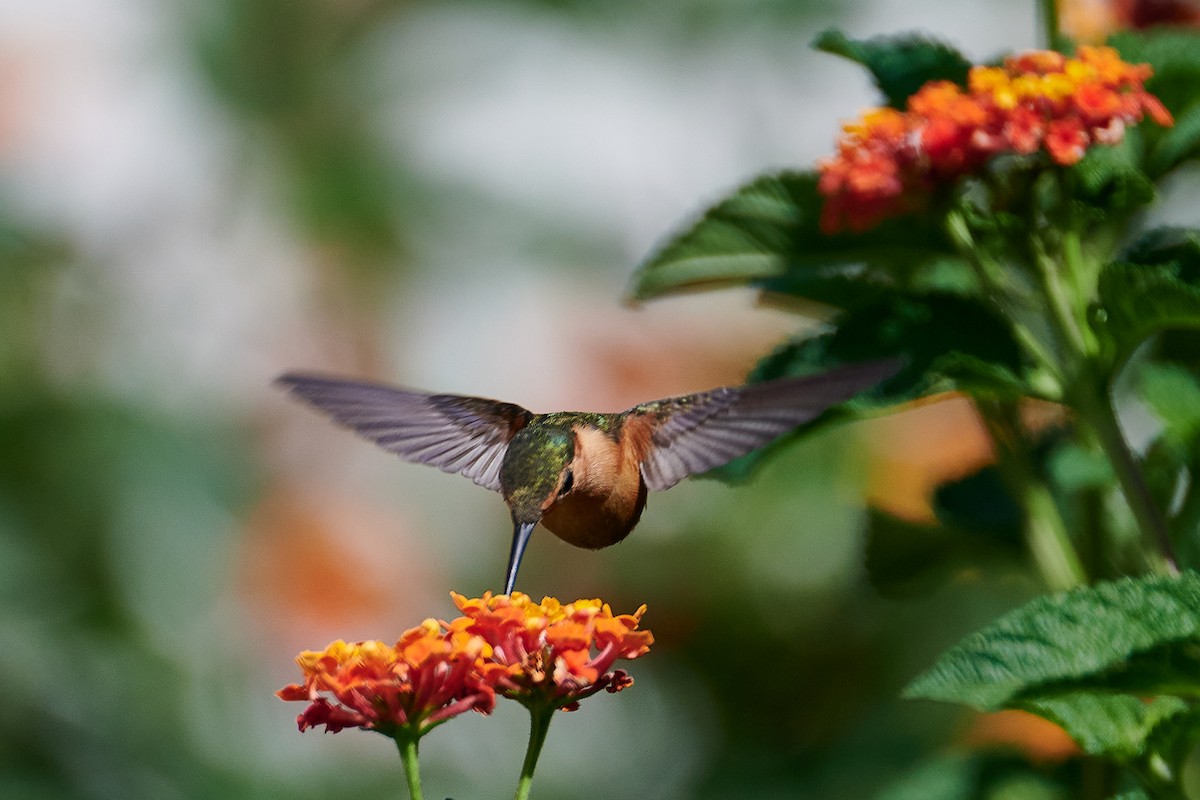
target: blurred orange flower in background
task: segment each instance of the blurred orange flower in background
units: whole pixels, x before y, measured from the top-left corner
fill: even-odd
[[[1190,27],[1200,26],[1200,0],[1060,0],[1058,4],[1062,31],[1077,41],[1100,42],[1116,31],[1127,29],[1142,29],[1164,25]]]

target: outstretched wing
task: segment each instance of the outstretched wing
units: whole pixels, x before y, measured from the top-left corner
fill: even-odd
[[[780,435],[815,418],[831,407],[895,374],[902,364],[897,359],[845,366],[817,375],[782,379],[737,387],[728,387],[639,405],[630,410],[626,425],[639,429],[644,442],[641,459],[642,476],[648,488],[659,491],[669,488],[688,476],[713,469],[766,444]]]
[[[462,474],[481,486],[498,491],[500,466],[510,440],[533,417],[530,412],[517,405],[476,397],[416,392],[378,384],[289,372],[277,379],[277,383],[302,400],[329,415],[333,420],[407,460],[436,467],[446,472]]]

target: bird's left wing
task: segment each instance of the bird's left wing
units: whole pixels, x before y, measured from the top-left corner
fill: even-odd
[[[651,490],[668,489],[687,476],[711,470],[764,445],[784,433],[819,416],[830,407],[893,375],[901,366],[899,361],[891,360],[843,366],[822,374],[719,389],[639,405],[629,410],[625,428],[639,443],[642,477]]]
[[[499,469],[510,440],[532,417],[532,413],[517,405],[482,398],[447,394],[429,394],[378,384],[289,372],[276,381],[298,398],[329,415],[333,420],[407,460],[436,467],[446,472],[462,474],[482,486],[499,492]]]

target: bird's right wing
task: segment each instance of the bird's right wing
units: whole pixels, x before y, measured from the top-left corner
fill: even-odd
[[[829,408],[897,373],[902,363],[896,359],[843,366],[821,374],[718,389],[639,405],[629,410],[626,425],[640,440],[642,478],[651,490],[668,489],[687,476],[711,470],[764,445],[784,433],[821,415]]]
[[[462,474],[482,486],[499,492],[499,469],[510,440],[532,417],[532,413],[517,405],[482,398],[447,394],[429,394],[378,384],[289,372],[276,381],[295,396],[330,416],[334,421],[407,460],[436,467],[446,472]]]

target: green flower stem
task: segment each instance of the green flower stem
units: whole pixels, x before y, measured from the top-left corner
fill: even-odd
[[[983,296],[993,303],[1002,316],[1009,320],[1015,336],[1029,354],[1061,384],[1061,377],[1057,360],[1034,332],[1020,320],[1014,310],[997,300],[1010,294],[1003,281],[1004,269],[989,259],[985,250],[976,243],[967,222],[960,213],[952,212],[947,216],[946,225],[947,232],[958,247],[960,254],[972,270],[983,291]]]
[[[556,710],[556,706],[543,704],[529,706],[531,723],[529,740],[514,800],[528,800],[533,777],[539,756],[546,739],[550,723]]]
[[[419,768],[418,749],[419,737],[397,733],[394,739],[397,745],[403,764],[411,800],[422,800],[423,796],[421,786]]]
[[[1091,391],[1095,382],[1085,380],[1073,396],[1075,409],[1095,433],[1105,454],[1113,469],[1124,497],[1143,535],[1155,543],[1169,572],[1178,573],[1178,561],[1165,518],[1156,506],[1136,460],[1126,441],[1115,412],[1106,391]]]
[[[1067,532],[1055,500],[1046,486],[1037,481],[1028,481],[1024,487],[1024,502],[1029,514],[1028,529],[1028,545],[1033,556],[1048,584],[1053,590],[1063,590],[1084,584],[1087,580],[1083,567]]]
[[[1138,465],[1122,433],[1107,390],[1107,381],[1096,374],[1093,367],[1098,346],[1095,336],[1087,322],[1086,310],[1094,294],[1089,277],[1093,272],[1084,255],[1080,230],[1067,225],[1061,235],[1062,262],[1052,258],[1039,246],[1036,258],[1067,361],[1064,372],[1071,376],[1064,387],[1067,400],[1083,422],[1092,429],[1117,478],[1120,489],[1143,535],[1154,541],[1166,563],[1168,571],[1178,572],[1177,560],[1165,519],[1155,505]],[[1075,289],[1073,296],[1063,288],[1063,276]]]
[[[1011,419],[1016,411],[994,401],[976,400],[975,404],[996,448],[997,468],[1026,511],[1026,543],[1033,560],[1046,583],[1052,590],[1064,590],[1087,583],[1087,576],[1052,494],[1034,473],[1026,458],[1029,448],[1023,441],[1017,424]]]
[[[1070,316],[1073,322],[1073,329],[1080,340],[1080,351],[1091,356],[1099,351],[1099,342],[1088,321],[1088,310],[1090,302],[1096,295],[1097,271],[1098,265],[1085,257],[1080,231],[1076,228],[1070,228],[1063,235],[1062,246],[1066,275],[1071,284],[1072,293],[1077,302],[1072,305],[1068,300],[1064,304],[1064,312]]]
[[[1058,49],[1061,42],[1061,37],[1059,33],[1059,20],[1057,4],[1058,0],[1038,0],[1043,39],[1048,49]]]
[[[1064,288],[1060,269],[1064,265],[1073,278],[1077,271],[1073,267],[1070,258],[1063,258],[1066,263],[1062,265],[1044,253],[1040,253],[1036,259],[1056,326],[1063,340],[1063,352],[1072,352],[1077,356],[1085,358],[1093,354],[1088,342],[1091,337],[1084,334],[1085,327],[1076,315],[1070,295]],[[1086,298],[1077,298],[1081,305],[1086,306]],[[1070,251],[1064,240],[1064,255]]]

